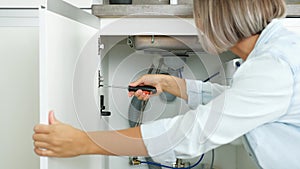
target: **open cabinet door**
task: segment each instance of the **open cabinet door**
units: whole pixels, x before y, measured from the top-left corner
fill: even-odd
[[[40,11],[40,66],[40,122],[44,124],[48,124],[48,114],[49,110],[54,110],[57,119],[63,122],[83,130],[101,130],[103,123],[100,118],[98,107],[97,86],[97,71],[100,64],[100,58],[98,50],[99,21],[97,17],[93,16],[62,1],[58,0],[50,0],[42,5]],[[81,156],[74,158],[48,158],[42,157],[40,160],[40,169],[99,169],[103,168],[102,156]]]

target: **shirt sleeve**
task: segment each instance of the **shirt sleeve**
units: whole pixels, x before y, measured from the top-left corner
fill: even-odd
[[[196,109],[199,104],[206,104],[219,95],[227,89],[228,89],[228,86],[224,86],[214,83],[207,82],[203,82],[198,80],[194,80],[186,79],[186,85],[188,98],[187,102],[190,108],[192,109]]]
[[[245,134],[251,130],[263,124],[274,121],[286,113],[291,100],[293,89],[293,76],[289,66],[283,61],[266,56],[261,58],[253,58],[245,62],[238,70],[233,78],[232,87],[223,92],[206,105],[199,105],[195,110],[191,110],[183,115],[167,119],[163,119],[141,125],[142,136],[149,155],[155,160],[163,163],[168,162],[172,162],[177,158],[186,159],[198,156],[221,145],[226,144]]]

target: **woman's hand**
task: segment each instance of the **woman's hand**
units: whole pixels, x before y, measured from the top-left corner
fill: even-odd
[[[45,125],[39,124],[34,127],[34,132],[33,137],[35,149],[34,150],[36,154],[41,156],[58,157],[72,157],[88,153],[88,145],[93,143],[89,138],[86,133],[71,126],[60,122],[56,120],[53,112],[49,112],[49,125]]]
[[[134,86],[132,87],[139,86],[148,85],[152,86],[156,88],[157,92],[155,95],[158,95],[163,92],[164,80],[168,77],[167,75],[155,74],[148,74],[143,76],[136,81],[129,84],[129,86]],[[135,96],[140,100],[147,100],[151,97],[150,96],[147,92],[143,92],[142,90],[139,90],[135,92],[129,92],[129,94],[128,94],[130,97]]]
[[[49,112],[49,125],[37,125],[33,128],[35,132],[33,136],[34,144],[35,147],[34,150],[37,155],[51,157],[74,157],[80,155],[94,154],[105,155],[111,155],[134,156],[148,156],[148,154],[141,135],[140,127],[130,128],[125,130],[113,131],[101,131],[89,132],[87,133],[72,127],[72,126],[62,123],[55,119],[53,112]]]
[[[155,87],[157,91],[158,92],[154,95],[158,95],[163,92],[167,92],[183,99],[187,100],[188,97],[186,91],[186,84],[184,79],[183,79],[168,75],[156,74],[149,74],[143,76],[136,81],[129,84],[129,85],[134,87],[137,86],[149,85]],[[150,98],[149,94],[142,91],[143,90],[139,90],[135,92],[129,92],[129,94],[128,94],[130,97],[135,96],[139,99],[142,100],[146,100]]]

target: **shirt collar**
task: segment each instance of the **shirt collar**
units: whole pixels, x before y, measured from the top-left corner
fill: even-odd
[[[262,32],[259,37],[255,45],[253,50],[252,51],[249,55],[247,59],[251,57],[253,55],[255,55],[255,51],[263,46],[263,45],[268,43],[269,41],[278,30],[282,28],[281,19],[273,19],[266,27]]]

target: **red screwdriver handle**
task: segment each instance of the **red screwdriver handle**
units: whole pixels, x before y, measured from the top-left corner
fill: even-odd
[[[144,92],[149,92],[151,94],[156,94],[157,92],[156,88],[152,86],[146,85],[144,86],[135,86],[137,87],[128,86],[128,91],[130,91],[131,93],[131,91],[135,92],[140,89],[141,90]]]

